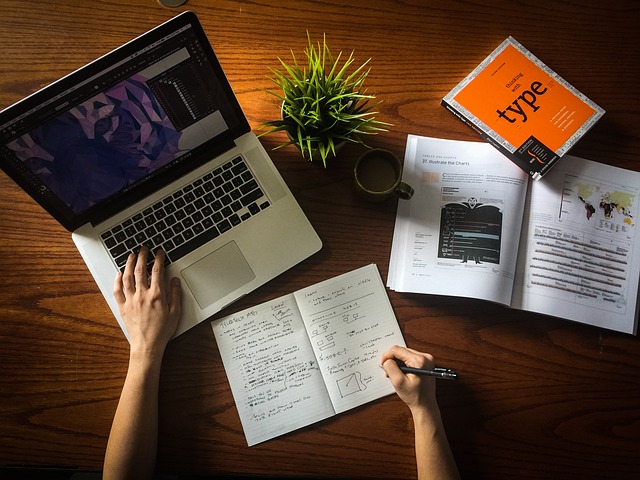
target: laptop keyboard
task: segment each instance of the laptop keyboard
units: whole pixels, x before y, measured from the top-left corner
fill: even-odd
[[[223,234],[267,208],[270,204],[242,157],[237,158],[210,172],[110,229],[101,235],[102,240],[118,268],[123,271],[130,252],[137,252],[145,244],[153,253],[161,247],[166,253],[166,265],[176,261],[211,240]],[[154,260],[153,255],[149,255],[148,262],[150,267]]]

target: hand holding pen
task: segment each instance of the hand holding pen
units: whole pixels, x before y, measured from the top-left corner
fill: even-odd
[[[457,374],[452,370],[440,367],[435,367],[433,357],[429,354],[403,347],[394,346],[382,355],[381,362],[387,376],[391,381],[398,396],[413,410],[436,407],[435,384],[435,378],[452,379],[457,378]]]

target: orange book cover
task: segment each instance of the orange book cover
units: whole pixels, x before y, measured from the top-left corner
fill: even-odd
[[[541,178],[604,114],[604,110],[554,72],[512,37],[508,38],[450,92],[442,99],[442,104],[457,116],[470,125],[488,141],[535,179]]]

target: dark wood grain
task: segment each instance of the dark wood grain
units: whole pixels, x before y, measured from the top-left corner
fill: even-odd
[[[637,83],[640,76],[640,6],[634,1],[450,1],[269,1],[191,0],[179,9],[167,9],[154,0],[74,1],[0,1],[0,108],[8,105],[187,8],[197,12],[254,129],[278,114],[277,100],[262,90],[270,87],[267,68],[305,46],[307,30],[315,39],[325,33],[333,50],[354,51],[357,62],[372,58],[368,89],[382,100],[379,118],[393,124],[391,131],[370,140],[373,146],[388,148],[402,157],[407,133],[477,141],[475,134],[439,105],[440,98],[508,35],[512,35],[608,111],[605,116],[573,150],[576,155],[638,171],[640,105]],[[433,353],[442,363],[461,372],[460,381],[438,383],[438,396],[454,453],[464,478],[519,479],[635,479],[640,471],[640,342],[638,338],[471,300],[390,292],[391,301],[409,346]],[[87,469],[100,469],[109,428],[126,371],[128,345],[67,233],[4,174],[0,178],[0,464],[71,465]],[[173,341],[167,352],[161,384],[159,466],[163,471],[187,473],[255,473],[404,478],[416,477],[410,413],[395,395],[280,438],[248,449],[210,326],[205,322]],[[361,149],[349,145],[327,170],[301,160],[293,147],[273,152],[273,159],[325,244],[320,252],[229,308],[226,313],[258,303],[374,261],[386,280],[396,206],[395,201],[375,206],[363,203],[353,192],[351,170]],[[263,137],[268,150],[279,143],[280,137]]]

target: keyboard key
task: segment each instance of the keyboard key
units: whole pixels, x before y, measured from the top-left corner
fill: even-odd
[[[223,220],[216,225],[220,233],[224,233],[230,229],[231,229],[231,225],[229,221],[225,219],[226,220]]]
[[[258,184],[255,180],[251,180],[241,187],[240,188],[240,192],[241,190],[242,194],[247,194],[254,190],[258,188]]]
[[[245,196],[241,199],[242,205],[246,206],[254,202],[263,196],[263,192],[258,188]]]
[[[204,230],[204,228],[202,224],[200,223],[196,223],[192,228],[194,234],[197,235],[201,234]]]
[[[185,241],[191,240],[195,235],[191,228],[184,230],[183,235]]]
[[[129,256],[129,255],[128,251],[127,253],[115,259],[116,266],[121,270],[123,270],[126,265],[127,260]]]
[[[232,226],[236,226],[241,223],[241,221],[240,217],[236,214],[235,213],[228,218],[230,219],[228,219]]]
[[[253,203],[248,206],[249,211],[254,215],[260,212],[260,207],[255,203]]]
[[[120,244],[109,250],[110,253],[112,257],[116,258],[127,252],[127,250],[124,244]]]
[[[163,244],[163,250],[168,253],[169,252],[175,248],[175,246],[172,240],[170,239]]]
[[[243,164],[236,165],[232,170],[235,176],[239,176],[244,172],[246,171],[248,167],[247,168],[246,164],[242,163]]]

